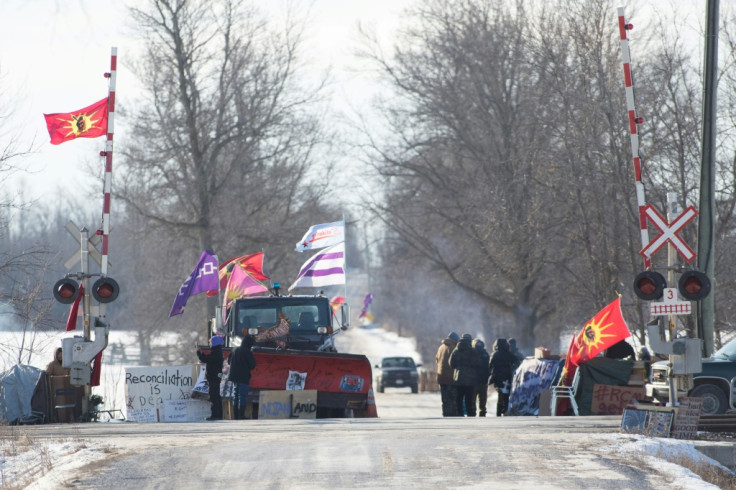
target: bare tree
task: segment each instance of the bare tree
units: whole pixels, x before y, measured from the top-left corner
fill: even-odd
[[[181,257],[176,269],[168,267],[159,293],[145,299],[156,311],[149,311],[149,318],[162,318],[168,311],[173,295],[190,271],[202,249],[212,249],[223,259],[267,248],[271,271],[297,267],[298,258],[287,256],[298,238],[294,232],[331,213],[325,203],[330,166],[328,161],[317,162],[317,150],[328,141],[315,113],[323,85],[321,80],[311,86],[298,78],[301,69],[298,56],[303,25],[290,20],[278,33],[244,2],[236,0],[151,0],[145,8],[131,10],[140,33],[146,42],[146,50],[135,69],[146,91],[131,113],[133,142],[123,151],[122,180],[116,180],[116,195],[124,201],[128,211],[143,218],[135,220],[136,241],[163,248],[162,255]],[[214,314],[215,302],[210,300],[198,317],[199,325]]]
[[[427,2],[413,11],[411,27],[405,29],[391,58],[375,50],[369,54],[398,95],[384,107],[395,139],[371,137],[369,154],[384,182],[385,196],[370,205],[390,230],[387,237],[405,245],[385,248],[402,254],[389,259],[433,272],[475,296],[494,319],[529,346],[537,341],[554,342],[566,325],[577,326],[620,293],[634,319],[632,328],[641,343],[645,340],[646,305],[633,296],[632,277],[643,269],[637,201],[635,196],[615,6],[610,0],[535,3],[520,1],[502,6],[486,0],[469,0],[448,6],[441,2]],[[679,42],[669,44],[656,36],[644,40],[649,49],[634,57],[639,111],[648,116],[639,130],[649,201],[661,206],[668,190],[677,189],[685,206],[696,200],[699,121],[698,70]],[[729,211],[730,171],[722,174],[719,206]]]

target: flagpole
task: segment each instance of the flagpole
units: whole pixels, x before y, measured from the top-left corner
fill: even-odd
[[[347,284],[347,275],[348,277],[347,270],[347,232],[344,211],[342,216],[344,239],[344,249],[343,253],[344,265],[345,281],[344,285],[345,303],[348,303]]]
[[[110,72],[103,75],[109,79],[108,112],[106,133],[107,137],[105,149],[101,154],[106,160],[105,165],[104,186],[103,190],[104,196],[103,205],[102,228],[96,232],[101,235],[102,241],[101,261],[100,266],[101,277],[106,277],[108,270],[108,251],[110,227],[111,194],[113,148],[116,84],[117,47],[111,47],[111,59]],[[99,316],[105,317],[105,303],[99,304]]]

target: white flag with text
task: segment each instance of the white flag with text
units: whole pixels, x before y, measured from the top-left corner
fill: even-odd
[[[296,244],[295,251],[300,252],[328,247],[335,245],[344,241],[345,237],[345,226],[344,221],[314,225],[309,229],[300,242]]]

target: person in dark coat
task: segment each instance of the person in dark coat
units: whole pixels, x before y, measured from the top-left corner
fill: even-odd
[[[473,403],[474,388],[477,380],[478,356],[472,345],[472,337],[468,334],[464,334],[451,354],[449,362],[454,371],[454,385],[457,391],[456,401],[458,410],[457,415],[462,417],[463,413],[463,402],[464,404],[467,417],[476,417],[475,407]]]
[[[221,336],[215,335],[210,340],[211,349],[209,354],[205,354],[197,345],[196,352],[200,362],[204,362],[206,371],[205,376],[208,384],[209,392],[209,397],[211,404],[211,416],[205,419],[209,421],[222,419],[222,404],[220,392],[220,384],[223,365],[223,356],[222,347],[224,344],[224,340]]]
[[[624,340],[622,340],[605,350],[605,358],[618,359],[625,359],[629,358],[635,360],[636,356],[634,348],[630,344]]]
[[[478,417],[486,417],[487,393],[487,381],[490,374],[488,369],[490,357],[486,349],[483,341],[479,339],[473,339],[472,345],[478,356],[477,379],[474,389],[473,405],[475,406],[477,401]]]
[[[242,344],[234,350],[228,359],[230,367],[228,378],[234,385],[235,390],[233,399],[234,413],[235,420],[245,419],[245,413],[251,375],[251,371],[256,365],[256,361],[251,349],[254,343],[254,338],[247,333],[247,328],[243,332],[244,338]]]
[[[508,342],[503,338],[498,338],[494,343],[494,351],[490,358],[489,365],[489,369],[490,375],[487,383],[494,385],[498,393],[497,410],[497,416],[507,415],[510,394],[512,378],[514,368],[517,358],[510,352]]]
[[[516,344],[516,339],[511,337],[508,341],[509,347],[509,351],[514,355],[517,360],[513,369],[516,370],[524,360],[525,356],[520,352]]]
[[[460,338],[458,334],[454,332],[450,332],[446,338],[442,340],[441,344],[436,354],[437,372],[437,378],[441,393],[442,409],[443,416],[457,416],[456,394],[456,390],[453,383],[453,370],[450,366],[449,359]]]

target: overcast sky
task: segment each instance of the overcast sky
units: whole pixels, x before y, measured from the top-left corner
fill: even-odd
[[[37,152],[24,161],[34,173],[22,178],[25,197],[46,199],[62,191],[75,192],[79,182],[91,183],[86,165],[104,167],[98,152],[104,147],[104,138],[80,139],[55,146],[50,144],[42,113],[68,112],[85,107],[107,95],[108,83],[102,75],[109,70],[111,46],[118,47],[117,101],[123,104],[136,90],[135,80],[126,65],[136,53],[136,41],[125,35],[131,29],[124,23],[127,5],[134,1],[139,5],[143,0],[0,0],[0,92],[4,96],[10,95],[16,106],[11,128],[21,131],[23,141],[35,140]],[[316,73],[331,65],[335,92],[333,104],[345,109],[350,105],[366,105],[374,89],[368,76],[355,70],[361,65],[350,55],[356,44],[356,28],[359,21],[373,30],[387,43],[402,19],[402,12],[413,0],[291,0],[302,9],[311,4],[311,29],[308,35],[308,55]],[[644,11],[653,6],[676,6],[665,10],[690,14],[689,24],[696,24],[704,18],[704,3],[700,0],[653,0],[637,2],[637,7]],[[284,0],[254,1],[271,15],[284,14],[286,4]],[[125,144],[125,122],[118,118],[114,142],[118,147]],[[736,0],[721,1],[722,11]],[[0,137],[7,138],[7,127]],[[92,210],[100,206],[92,203]]]
[[[136,41],[125,35],[131,28],[125,24],[126,8],[133,1],[67,0],[0,0],[0,89],[14,101],[13,128],[21,132],[23,141],[29,142],[35,137],[37,153],[23,160],[34,173],[21,178],[26,198],[47,198],[63,189],[74,193],[78,182],[90,182],[85,165],[104,165],[98,153],[104,146],[104,138],[76,140],[51,146],[42,114],[78,110],[107,96],[108,82],[102,75],[109,70],[111,47],[118,47],[117,102],[122,105],[135,89],[135,79],[126,66],[136,52]],[[361,22],[376,30],[382,37],[388,37],[398,24],[402,10],[410,4],[410,0],[316,0],[296,2],[301,10],[311,4],[310,16],[313,20],[308,35],[308,55],[316,72],[332,67],[337,103],[358,102],[370,92],[367,82],[354,72],[355,60],[350,56],[355,44],[357,22]],[[254,2],[268,9],[269,15],[283,15],[286,2],[279,0],[274,2]],[[115,130],[115,146],[123,145],[125,136],[124,121],[118,118]],[[138,5],[144,0],[134,0]]]

